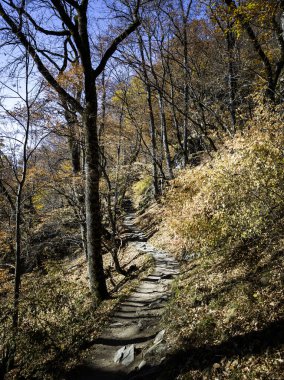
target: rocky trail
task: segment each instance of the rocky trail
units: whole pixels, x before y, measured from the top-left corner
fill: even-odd
[[[84,363],[72,370],[66,379],[71,380],[91,380],[150,379],[159,379],[160,374],[167,347],[164,339],[165,331],[161,329],[160,320],[171,293],[171,284],[173,280],[179,273],[178,264],[176,260],[165,252],[155,248],[148,242],[145,234],[139,230],[135,223],[136,213],[128,205],[128,212],[124,223],[129,244],[134,245],[137,251],[151,254],[156,262],[153,272],[142,280],[140,284],[128,297],[121,301],[113,314],[109,325],[95,342],[89,353],[89,357]]]

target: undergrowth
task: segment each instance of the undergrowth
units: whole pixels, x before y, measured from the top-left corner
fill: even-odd
[[[284,220],[284,150],[283,110],[269,111],[261,106],[256,112],[254,120],[250,121],[248,130],[231,140],[209,161],[198,167],[181,171],[173,182],[163,202],[161,232],[155,236],[155,244],[166,245],[181,259],[181,275],[174,288],[174,294],[166,313],[165,322],[168,326],[171,339],[172,352],[168,359],[170,363],[180,363],[174,366],[172,378],[187,379],[282,379],[284,370],[284,294],[283,290],[284,238],[283,224]]]
[[[182,172],[174,182],[166,198],[168,222],[169,226],[182,239],[185,251],[207,254],[217,250],[224,252],[230,251],[231,247],[246,243],[268,233],[271,225],[284,215],[284,160],[283,149],[284,137],[282,121],[277,115],[265,125],[264,121],[257,120],[254,126],[250,131],[227,142],[226,146],[216,155],[212,161],[198,167]]]
[[[20,379],[39,379],[52,380],[62,378],[63,374],[78,362],[86,347],[90,346],[107,323],[112,312],[120,300],[128,294],[137,284],[139,280],[152,265],[151,260],[147,257],[137,255],[137,252],[129,252],[123,256],[121,263],[125,266],[134,265],[140,268],[133,276],[123,277],[112,270],[111,281],[108,277],[107,282],[112,298],[105,301],[96,309],[92,306],[85,266],[85,261],[83,255],[74,260],[56,261],[50,261],[45,264],[43,272],[35,271],[24,275],[22,281],[22,294],[20,306],[19,329],[16,342],[17,346],[17,354],[14,368],[6,374],[5,380]],[[12,283],[6,280],[6,287],[1,287],[0,334],[1,338],[0,345],[1,360],[5,355],[12,339],[11,323],[12,297],[10,297]],[[105,264],[109,264],[108,254],[104,256]]]

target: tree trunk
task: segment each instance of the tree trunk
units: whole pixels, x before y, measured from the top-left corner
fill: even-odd
[[[21,276],[21,221],[22,217],[21,212],[21,205],[22,191],[23,185],[21,181],[18,186],[17,194],[16,198],[15,217],[15,261],[14,284],[14,296],[13,303],[12,326],[12,341],[8,348],[7,357],[5,357],[6,366],[5,370],[8,371],[14,366],[14,363],[16,351],[16,341],[18,332],[19,320],[19,308],[20,298]]]
[[[87,245],[87,236],[86,223],[84,222],[80,222],[80,226],[81,238],[83,251],[85,255],[87,261],[88,258]]]
[[[189,100],[189,73],[188,50],[188,46],[187,29],[188,25],[187,23],[187,19],[183,11],[183,52],[184,58],[183,56],[184,66],[184,88],[183,92],[184,100],[184,108],[183,137],[183,142],[184,164],[184,168],[188,163],[188,128]]]
[[[85,131],[85,143],[86,153],[85,160],[86,192],[85,196],[86,212],[87,244],[89,279],[91,292],[94,298],[94,304],[97,305],[104,299],[108,298],[106,283],[103,266],[101,239],[102,239],[102,223],[100,202],[99,185],[100,179],[99,162],[100,156],[97,129],[97,96],[95,86],[90,86],[86,92],[86,105],[83,119]]]
[[[251,26],[249,22],[243,14],[237,11],[239,6],[234,0],[225,0],[225,2],[229,8],[235,12],[235,16],[240,22],[243,28],[246,32],[250,40],[255,51],[258,55],[262,62],[264,66],[266,74],[266,88],[264,94],[265,99],[269,102],[275,103],[275,91],[277,83],[279,76],[275,75],[275,78],[274,75],[273,65],[270,58],[265,52],[254,30]],[[283,31],[282,29],[279,36],[281,41],[281,56],[276,66],[279,66],[279,75],[284,67],[284,48]]]
[[[20,227],[21,219],[21,200],[22,188],[21,183],[18,189],[16,203],[16,210],[15,243],[15,268],[14,291],[14,299],[13,320],[13,324],[12,324],[14,332],[16,332],[18,328],[19,301],[20,293],[21,268],[21,225]]]
[[[65,101],[64,103],[66,108],[65,109],[65,119],[66,119],[69,132],[68,138],[70,153],[71,160],[73,173],[76,174],[80,172],[81,170],[81,159],[80,144],[77,138],[76,133],[76,129],[78,129],[78,121],[76,116],[75,111],[70,111],[67,109],[67,105]]]
[[[137,32],[138,39],[141,58],[142,68],[142,72],[146,89],[147,97],[147,101],[149,117],[149,125],[151,142],[152,164],[152,171],[154,191],[155,196],[159,196],[160,192],[158,180],[157,159],[156,131],[154,115],[152,101],[152,94],[150,82],[148,76],[145,59],[144,52],[143,41],[140,34]]]
[[[173,173],[171,164],[171,160],[169,148],[167,130],[166,118],[165,114],[163,97],[162,96],[161,92],[159,92],[159,106],[160,110],[161,128],[161,133],[163,149],[164,151],[167,168],[169,179],[173,179]]]
[[[151,141],[152,163],[152,169],[154,192],[155,196],[158,196],[160,192],[158,180],[157,159],[157,149],[156,136],[156,132],[154,116],[152,101],[152,95],[150,85],[146,84],[147,96],[147,100],[149,116],[149,128]]]
[[[229,30],[226,35],[227,39],[227,43],[229,59],[228,68],[228,74],[229,96],[229,110],[231,115],[232,127],[232,133],[234,134],[236,130],[236,104],[237,82],[237,73],[235,59],[234,54],[236,43],[236,38],[234,32],[231,30]]]

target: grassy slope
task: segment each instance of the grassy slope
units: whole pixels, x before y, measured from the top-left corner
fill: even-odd
[[[284,367],[284,294],[283,290],[284,232],[283,228],[284,216],[284,166],[283,147],[284,137],[282,123],[278,115],[261,113],[250,131],[230,142],[210,161],[197,168],[181,172],[171,185],[161,208],[162,220],[159,233],[152,238],[155,244],[172,251],[181,259],[181,275],[175,286],[173,297],[166,314],[165,322],[168,326],[172,349],[168,366],[174,368],[172,378],[189,379],[283,379]]]

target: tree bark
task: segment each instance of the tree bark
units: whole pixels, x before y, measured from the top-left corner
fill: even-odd
[[[85,133],[85,148],[86,150],[85,163],[86,190],[85,197],[87,235],[87,242],[88,262],[89,276],[91,292],[94,297],[94,302],[96,305],[108,297],[108,295],[103,267],[102,250],[101,251],[102,229],[99,184],[100,179],[99,162],[100,158],[99,151],[99,147],[97,131],[97,98],[95,86],[92,90],[91,85],[87,95],[86,91],[86,105],[83,118]]]
[[[145,86],[147,95],[147,102],[149,117],[149,128],[151,143],[152,165],[152,170],[153,182],[154,192],[155,196],[159,196],[160,192],[158,180],[157,159],[157,154],[156,131],[155,120],[154,116],[152,100],[152,94],[150,80],[149,81],[146,65],[144,51],[143,42],[140,34],[137,32],[138,39],[141,58],[142,68],[142,72],[144,79]]]
[[[172,169],[170,153],[168,139],[167,128],[165,112],[164,105],[164,100],[162,95],[160,91],[159,92],[159,106],[160,110],[161,130],[162,142],[167,168],[169,179],[173,179],[173,173]]]
[[[188,163],[188,131],[189,125],[188,121],[189,107],[189,73],[188,50],[188,42],[187,29],[188,25],[187,21],[187,17],[185,14],[183,7],[182,6],[183,14],[183,52],[184,58],[183,56],[184,66],[183,70],[184,72],[184,111],[183,134],[183,142],[184,164],[184,168]]]
[[[231,115],[232,129],[232,133],[234,134],[236,130],[236,104],[237,82],[237,73],[235,59],[235,53],[234,55],[236,44],[236,39],[235,34],[231,29],[230,25],[226,35],[228,51],[228,60],[229,58],[228,67],[228,75],[229,97],[229,110]]]
[[[149,129],[151,142],[152,162],[152,171],[153,179],[154,193],[157,197],[160,193],[159,185],[158,180],[157,159],[157,148],[156,135],[156,131],[154,115],[152,101],[152,93],[151,88],[149,84],[146,85],[147,97],[147,101],[149,117]]]
[[[78,121],[75,110],[71,110],[64,98],[61,97],[61,101],[64,108],[64,115],[67,123],[68,133],[68,139],[70,155],[72,167],[72,170],[74,174],[78,174],[81,170],[81,151],[79,142],[76,135],[76,130],[78,127]]]

